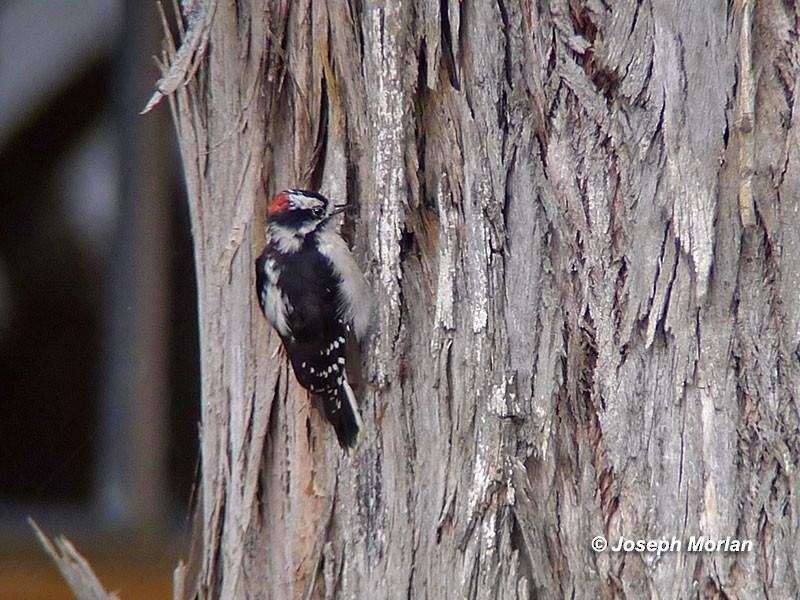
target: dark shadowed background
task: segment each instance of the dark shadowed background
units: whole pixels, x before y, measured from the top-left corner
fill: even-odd
[[[161,54],[161,26],[155,3],[114,0],[10,0],[0,4],[0,386],[0,598],[71,598],[57,571],[37,545],[25,518],[32,516],[49,535],[66,534],[90,560],[109,590],[119,589],[124,599],[168,597],[173,569],[190,533],[187,515],[196,463],[199,385],[195,287],[190,227],[166,103],[145,117],[139,115],[160,72],[153,57]]]

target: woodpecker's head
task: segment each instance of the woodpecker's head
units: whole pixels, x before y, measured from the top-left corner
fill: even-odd
[[[335,207],[321,194],[304,190],[284,190],[274,198],[268,210],[267,229],[268,235],[273,242],[277,244],[280,250],[286,252],[293,252],[299,250],[307,236],[316,234],[324,229],[334,215],[343,211],[345,207]]]

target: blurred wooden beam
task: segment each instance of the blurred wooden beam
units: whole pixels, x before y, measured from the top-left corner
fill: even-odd
[[[106,344],[99,461],[97,476],[97,503],[101,516],[108,525],[153,530],[162,522],[166,502],[168,387],[168,268],[170,207],[169,202],[169,156],[166,137],[169,126],[164,111],[157,111],[144,117],[138,116],[159,74],[152,56],[159,51],[161,32],[154,5],[129,0],[125,2],[121,45],[115,91],[121,160],[120,212],[108,273],[109,282],[106,300]]]

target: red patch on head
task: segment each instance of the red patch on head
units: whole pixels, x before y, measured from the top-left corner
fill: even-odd
[[[268,210],[268,215],[271,216],[276,213],[288,210],[289,208],[289,193],[286,191],[281,191],[273,200]]]

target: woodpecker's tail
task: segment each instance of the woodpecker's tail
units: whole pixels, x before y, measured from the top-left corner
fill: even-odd
[[[352,454],[364,438],[364,427],[353,391],[345,378],[339,388],[331,388],[328,392],[319,394],[326,418],[333,426],[340,446],[350,454]]]

